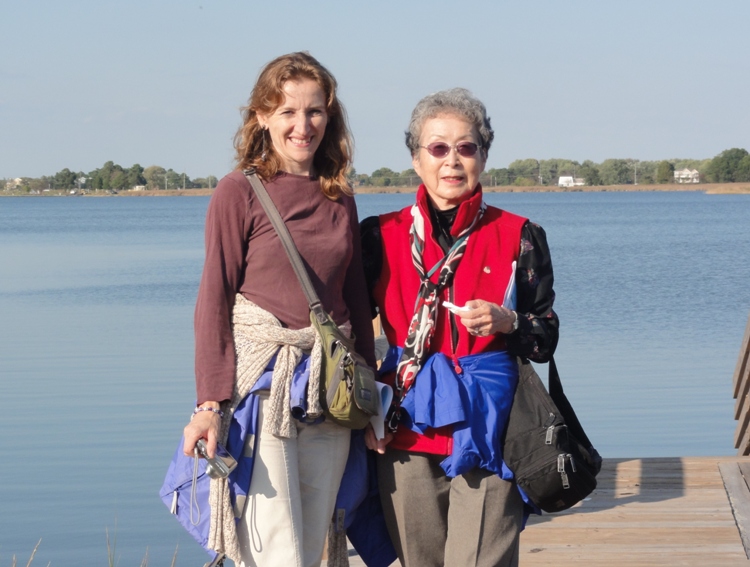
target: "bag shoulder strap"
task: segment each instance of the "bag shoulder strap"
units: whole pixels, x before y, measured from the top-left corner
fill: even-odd
[[[577,438],[588,447],[592,446],[590,441],[584,431],[573,408],[564,392],[554,358],[555,357],[551,357],[549,362],[548,391],[555,404],[560,411],[569,429],[573,434]]]
[[[258,199],[280,239],[309,304],[310,309],[320,321],[321,314],[325,318],[325,313],[322,308],[321,303],[316,293],[304,264],[291,235],[282,218],[266,189],[254,170],[247,170],[243,172],[257,195]]]

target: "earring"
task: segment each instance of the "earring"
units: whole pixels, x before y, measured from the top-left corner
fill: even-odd
[[[266,145],[266,131],[267,131],[266,127],[262,127],[262,144],[261,161],[265,162],[267,158]]]

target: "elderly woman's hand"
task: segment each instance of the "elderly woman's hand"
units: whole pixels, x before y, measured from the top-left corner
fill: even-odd
[[[365,432],[365,443],[367,448],[384,455],[386,446],[393,438],[393,434],[386,429],[384,439],[377,440],[372,424],[367,424]]]
[[[477,336],[487,336],[499,333],[510,334],[514,329],[514,325],[517,315],[511,310],[505,307],[479,299],[469,301],[464,305],[470,310],[460,312],[460,321],[468,330],[470,334]]]
[[[211,411],[202,411],[193,415],[191,421],[184,427],[184,442],[183,451],[186,456],[193,456],[196,444],[199,439],[205,439],[208,456],[212,458],[215,456],[221,422],[221,417],[217,414]],[[214,402],[210,404],[202,404],[205,405],[215,405],[218,410],[219,404]]]

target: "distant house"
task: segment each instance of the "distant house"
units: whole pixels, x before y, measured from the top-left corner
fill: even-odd
[[[11,190],[16,188],[20,186],[23,182],[22,178],[14,178],[16,179],[11,179],[7,181],[6,182],[6,190]]]
[[[557,185],[560,187],[566,187],[581,186],[585,185],[585,178],[576,178],[572,176],[560,176]]]
[[[684,168],[686,169],[678,170],[674,171],[674,179],[676,183],[700,183],[700,175],[697,169],[690,169]]]

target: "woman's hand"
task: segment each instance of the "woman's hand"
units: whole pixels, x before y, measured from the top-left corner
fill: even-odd
[[[460,321],[468,330],[470,334],[477,336],[489,336],[498,333],[510,334],[514,329],[514,325],[517,315],[511,310],[505,307],[479,299],[467,301],[465,306],[470,310],[459,313]]]
[[[194,449],[199,439],[205,439],[208,456],[212,458],[215,456],[221,421],[221,417],[217,414],[211,411],[201,411],[193,415],[191,421],[184,427],[184,442],[183,451],[186,456],[194,456]],[[200,405],[204,407],[212,407],[219,408],[218,402],[207,402]]]
[[[384,439],[378,440],[375,435],[374,430],[371,424],[367,424],[365,431],[365,444],[368,449],[376,451],[380,454],[384,454],[386,446],[393,439],[393,435],[390,431],[386,430]]]

